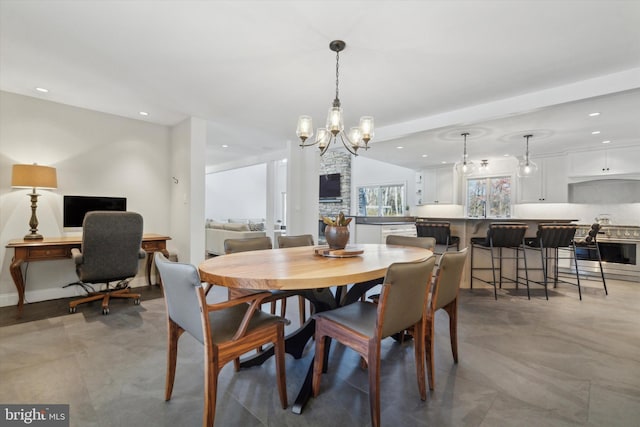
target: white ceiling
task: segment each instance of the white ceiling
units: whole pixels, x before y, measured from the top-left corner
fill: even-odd
[[[523,134],[534,133],[530,146],[532,155],[602,147],[601,140],[611,140],[609,146],[640,145],[640,1],[590,0],[563,1],[220,1],[0,0],[0,89],[39,98],[171,126],[192,115],[208,120],[208,166],[284,149],[289,141],[296,143],[295,128],[298,115],[311,114],[317,126],[324,121],[335,91],[335,54],[327,48],[331,39],[345,39],[348,48],[340,56],[340,93],[347,127],[356,124],[362,114],[376,117],[376,139],[366,156],[414,168],[459,160],[462,150],[461,132],[469,130],[468,149],[470,159],[496,158],[505,154],[520,155],[524,149]],[[50,89],[46,95],[35,91],[36,86]],[[594,119],[586,115],[594,110],[603,113]]]

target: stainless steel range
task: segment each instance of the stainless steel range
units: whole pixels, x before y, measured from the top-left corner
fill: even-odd
[[[640,281],[640,226],[610,225],[602,225],[597,238],[598,245],[600,250],[605,277],[627,280]],[[586,274],[600,275],[596,251],[585,248],[577,248],[576,255],[579,261],[579,269]],[[586,237],[591,227],[590,225],[580,225],[576,232],[575,240]]]

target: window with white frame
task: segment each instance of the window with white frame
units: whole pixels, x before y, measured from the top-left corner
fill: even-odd
[[[471,178],[467,180],[467,192],[466,197],[467,217],[507,218],[511,216],[512,190],[512,176],[497,176],[495,177]]]
[[[384,185],[362,186],[357,188],[358,202],[358,215],[363,216],[400,216],[404,215],[405,201],[405,184],[390,184]]]

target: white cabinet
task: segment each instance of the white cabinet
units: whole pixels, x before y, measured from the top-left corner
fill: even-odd
[[[570,162],[569,175],[573,177],[590,176],[622,175],[625,174],[640,174],[640,148],[636,147],[624,148],[572,153],[569,157]]]
[[[416,206],[418,206],[423,205],[424,187],[423,173],[421,171],[417,172],[416,171],[415,180],[415,197],[414,201]]]
[[[421,204],[454,204],[454,176],[452,168],[434,168],[432,169],[426,169],[421,172],[421,178],[422,186],[418,187],[421,192]]]
[[[546,158],[532,159],[538,166],[538,173],[530,177],[518,179],[518,203],[566,203],[568,200],[568,182],[566,174],[566,165],[567,161],[566,157],[552,157]]]
[[[356,244],[362,244],[369,243],[382,244],[386,243],[386,237],[389,235],[399,235],[415,237],[417,236],[415,224],[413,223],[400,223],[396,224],[356,224]]]

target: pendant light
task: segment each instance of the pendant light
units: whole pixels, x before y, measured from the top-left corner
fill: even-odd
[[[359,127],[353,127],[347,132],[344,131],[343,111],[339,97],[339,53],[346,48],[346,43],[341,40],[333,40],[329,46],[331,51],[336,52],[336,83],[335,98],[332,105],[329,110],[325,128],[319,128],[314,142],[309,139],[313,136],[313,122],[310,116],[300,116],[298,122],[296,134],[300,138],[301,142],[300,146],[305,147],[312,146],[317,144],[320,150],[320,154],[324,155],[331,145],[339,139],[345,148],[350,154],[357,155],[358,148],[369,149],[368,143],[374,137],[374,119],[370,116],[364,116],[360,118]]]
[[[517,172],[517,176],[523,178],[529,177],[534,175],[537,173],[538,167],[534,162],[530,160],[529,155],[529,139],[534,135],[529,134],[523,136],[526,140],[526,145],[525,154],[523,158],[519,162]]]
[[[475,165],[472,161],[468,160],[467,149],[467,143],[466,141],[469,134],[468,132],[465,132],[460,135],[464,137],[464,146],[463,157],[461,162],[456,163],[455,168],[458,173],[464,175],[469,175],[475,172]]]

